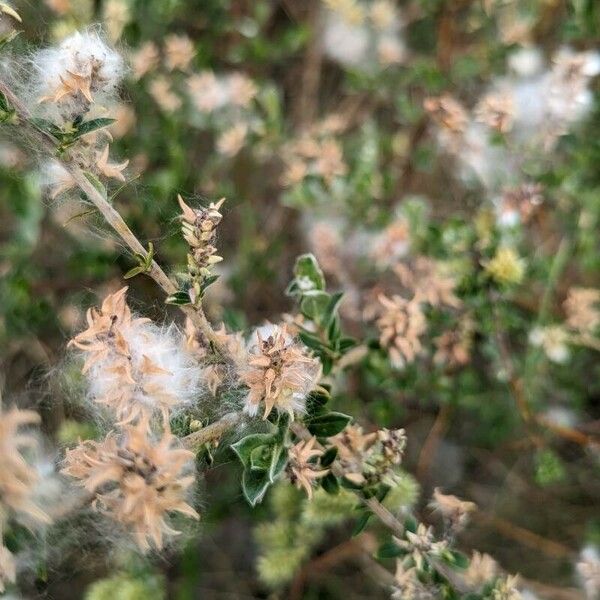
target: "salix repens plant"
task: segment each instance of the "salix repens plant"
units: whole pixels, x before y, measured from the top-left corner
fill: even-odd
[[[270,54],[246,41],[241,54],[225,52],[227,69],[210,71],[190,31],[140,42],[128,68],[113,44],[139,8],[117,1],[100,3],[108,28],[70,32],[56,45],[31,55],[26,63],[8,55],[0,81],[1,120],[34,146],[39,175],[54,208],[81,202],[81,212],[65,225],[80,227],[80,216],[100,216],[129,252],[116,263],[132,287],[111,280],[97,301],[85,299],[87,314],[68,344],[68,371],[78,385],[68,427],[62,425],[56,436],[63,445],[55,462],[67,488],[65,507],[48,506],[60,529],[70,522],[118,549],[119,569],[89,590],[90,599],[122,592],[149,595],[140,575],[158,553],[182,549],[183,542],[219,512],[212,463],[232,474],[249,506],[272,518],[255,527],[258,575],[264,586],[296,599],[314,572],[347,556],[391,598],[489,600],[530,598],[529,583],[509,574],[486,553],[467,554],[466,528],[490,523],[532,551],[565,556],[589,598],[598,593],[598,560],[593,545],[579,553],[485,513],[489,503],[478,480],[462,489],[447,476],[464,469],[465,458],[444,436],[459,427],[478,450],[472,462],[491,449],[485,434],[510,427],[523,436],[506,451],[519,453],[540,482],[560,482],[563,456],[577,448],[582,462],[593,459],[599,441],[595,431],[563,411],[567,402],[549,389],[546,374],[599,348],[600,294],[596,281],[572,268],[564,286],[558,283],[578,242],[562,239],[548,269],[540,256],[557,241],[552,220],[545,211],[553,201],[568,205],[576,182],[552,196],[553,177],[540,171],[590,109],[598,56],[592,51],[560,50],[531,67],[532,54],[508,52],[507,72],[466,102],[445,91],[450,82],[419,62],[404,29],[430,15],[422,3],[317,1],[306,9],[315,27],[296,42],[307,46],[300,106],[323,65],[346,85],[344,102],[321,115],[319,103],[286,124],[288,95],[267,80],[270,70],[241,71],[246,58]],[[279,296],[285,283],[255,259],[260,252],[278,254],[270,238],[286,237],[289,224],[277,212],[260,224],[245,266],[229,259],[228,214],[243,210],[241,229],[250,230],[254,207],[224,204],[219,183],[240,165],[272,183],[280,201],[303,209],[300,239],[289,245],[298,256],[287,291],[286,314],[258,322],[265,312],[252,287],[258,277],[266,278],[270,297]],[[154,158],[132,146],[119,158],[115,142],[137,119],[120,100],[119,87],[128,73],[156,111],[157,128],[172,124],[161,151],[165,162],[189,158],[176,135],[177,126],[205,134],[211,150],[194,183],[210,192],[201,201],[165,171],[154,177]],[[12,584],[28,563],[15,559],[27,544],[12,538],[13,517],[20,512],[46,522],[31,498],[36,477],[17,423],[34,425],[34,415],[4,411],[0,416],[8,450],[2,495],[0,581]],[[406,196],[415,172],[436,153],[421,140],[434,141],[459,164],[459,179],[481,201],[472,214],[435,218],[426,199]],[[139,202],[119,195],[147,168],[148,196],[160,193],[176,209],[186,261],[172,270],[159,266],[157,255],[167,262],[169,244],[160,222],[146,222]],[[186,324],[164,323],[162,302],[139,309],[136,298],[145,275],[159,284],[165,303],[180,309]],[[251,305],[235,310],[221,301],[231,284],[247,290]],[[269,11],[259,2],[255,21],[241,19],[238,30],[251,41],[256,23],[267,28]],[[439,7],[440,64],[452,34],[445,7]],[[411,432],[411,412],[434,422],[423,441]],[[51,11],[70,11],[69,2],[47,1]],[[477,416],[477,428],[461,420],[467,409]],[[305,10],[284,3],[295,19]],[[588,228],[594,217],[583,213],[580,220]],[[422,503],[413,471],[425,491]]]

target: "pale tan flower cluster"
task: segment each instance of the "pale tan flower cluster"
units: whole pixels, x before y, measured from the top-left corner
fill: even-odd
[[[282,186],[291,187],[299,184],[309,177],[321,178],[327,185],[331,185],[334,179],[344,176],[347,172],[347,166],[344,161],[342,148],[339,142],[335,139],[335,135],[344,129],[346,125],[343,119],[334,115],[311,128],[311,130],[289,143],[283,149],[283,159],[285,163],[285,169],[281,180]]]
[[[338,463],[343,471],[344,477],[356,485],[372,484],[384,480],[392,481],[393,469],[401,463],[406,443],[406,437],[403,429],[394,430],[382,429],[368,434],[364,434],[361,426],[349,425],[341,433],[333,437],[331,441],[338,450]]]
[[[388,0],[379,0],[369,3],[358,0],[323,0],[327,8],[323,33],[323,46],[328,57],[344,66],[365,69],[370,69],[376,66],[384,67],[402,62],[406,54],[404,42],[400,35],[403,23],[397,8],[394,3]]]
[[[442,493],[439,488],[434,488],[433,499],[430,505],[433,509],[441,514],[447,526],[451,533],[455,533],[463,529],[467,524],[470,514],[476,510],[476,505],[472,502],[462,500],[453,495],[447,495]]]
[[[111,117],[111,109],[117,110],[116,92],[124,70],[122,57],[104,42],[98,34],[91,32],[78,33],[66,38],[60,45],[38,52],[32,59],[34,73],[31,78],[39,104],[31,110],[36,114],[41,110],[43,116],[59,127],[71,128],[75,119]],[[128,160],[118,163],[111,162],[109,158],[109,143],[113,138],[107,129],[100,129],[80,137],[75,145],[69,149],[70,159],[82,169],[96,176],[125,182],[124,171],[128,165]],[[43,172],[45,183],[49,186],[51,199],[76,186],[72,176],[60,163],[51,161]]]
[[[498,93],[491,93],[484,96],[478,103],[474,112],[476,120],[501,133],[506,133],[512,128],[514,116],[514,103],[513,98],[509,95]]]
[[[190,76],[187,81],[187,85],[190,98],[196,109],[202,114],[210,114],[216,111],[229,110],[240,115],[242,110],[250,107],[258,92],[258,88],[255,82],[242,72],[235,72],[225,75],[217,75],[210,71],[203,71]]]
[[[267,418],[273,409],[283,413],[288,413],[293,420],[295,413],[304,412],[306,397],[319,381],[321,373],[320,362],[308,354],[305,348],[290,337],[287,331],[287,325],[282,326],[267,326],[256,331],[256,339],[251,341],[245,366],[241,368],[240,379],[249,389],[245,404],[245,411],[251,415],[256,415],[260,406],[264,407],[263,419]]]
[[[471,352],[474,330],[474,324],[471,318],[467,315],[461,317],[456,328],[445,331],[434,339],[434,344],[436,348],[434,355],[434,362],[453,368],[463,366],[469,363],[471,359]]]
[[[447,271],[442,263],[420,255],[413,262],[410,267],[403,263],[399,263],[394,267],[394,271],[398,277],[402,285],[413,293],[413,297],[434,307],[446,306],[458,309],[462,304],[455,294],[456,281]]]
[[[415,532],[406,531],[404,539],[395,538],[395,543],[401,548],[407,551],[412,559],[417,569],[421,570],[426,560],[432,558],[436,558],[449,546],[446,540],[437,541],[432,528],[427,526],[422,523],[419,523]]]
[[[540,52],[534,48],[524,48],[509,57],[509,74],[494,81],[490,89],[479,100],[472,111],[467,110],[457,101],[449,96],[426,99],[424,105],[437,127],[436,135],[441,148],[455,156],[461,168],[461,176],[468,180],[476,178],[487,188],[496,192],[520,175],[523,162],[553,148],[561,136],[565,135],[574,125],[588,114],[593,104],[592,95],[589,88],[591,79],[600,72],[600,54],[591,51],[578,53],[563,47],[553,56],[551,64],[544,70]],[[506,144],[495,144],[495,136],[498,132],[506,136]]]
[[[416,567],[405,568],[402,560],[397,560],[394,581],[391,598],[393,600],[434,600],[437,598],[436,589],[422,583],[419,578]]]
[[[407,255],[410,249],[410,235],[409,224],[405,218],[400,217],[391,222],[387,227],[380,232],[374,240],[372,249],[370,254],[379,268],[389,268]]]
[[[600,290],[589,288],[576,287],[569,290],[567,298],[564,303],[564,307],[567,317],[566,322],[567,326],[579,334],[590,335],[594,335],[600,323]]]
[[[109,408],[119,425],[137,423],[148,429],[156,415],[161,417],[163,426],[167,426],[171,409],[193,402],[198,391],[199,381],[196,362],[184,351],[179,334],[173,330],[161,330],[145,318],[134,318],[126,302],[126,287],[104,299],[100,309],[90,308],[87,313],[88,328],[76,336],[69,344],[85,353],[86,359],[82,370],[87,376],[90,387],[90,393],[94,401]]]
[[[462,574],[462,578],[470,589],[476,592],[480,590],[485,585],[495,579],[499,570],[498,565],[492,557],[485,553],[481,553],[474,551],[471,557],[468,568]]]
[[[427,323],[418,298],[407,300],[398,295],[394,295],[390,298],[382,294],[379,298],[380,307],[379,314],[376,324],[380,332],[379,340],[382,347],[387,349],[392,364],[397,368],[402,368],[407,364],[413,362],[417,356],[422,350],[421,337],[427,329]]]
[[[315,447],[316,438],[314,436],[310,440],[298,442],[288,450],[288,458],[287,473],[291,483],[296,485],[300,489],[304,489],[309,499],[312,499],[313,493],[313,482],[317,479],[324,477],[329,471],[329,469],[317,469],[312,459],[321,456],[324,452],[320,449]]]
[[[131,533],[142,551],[148,551],[151,543],[157,550],[163,547],[165,535],[174,535],[178,533],[169,526],[167,519],[169,513],[178,512],[193,518],[199,518],[198,513],[186,502],[185,495],[194,481],[194,476],[185,473],[194,458],[193,452],[174,447],[175,437],[166,431],[158,442],[153,442],[145,429],[138,426],[125,426],[119,434],[109,434],[102,442],[86,441],[66,453],[64,473],[80,481],[81,485],[94,496],[94,507],[112,517]]]
[[[499,580],[491,592],[491,600],[522,600],[522,596],[517,588],[518,582],[518,576],[507,576]]]
[[[179,194],[178,199],[182,212],[181,216],[183,237],[189,245],[191,250],[188,256],[188,272],[191,283],[189,292],[192,303],[196,302],[201,296],[203,280],[211,275],[211,268],[216,264],[222,261],[222,257],[217,255],[216,240],[216,230],[222,219],[222,215],[219,211],[225,200],[224,198],[215,203],[211,203],[207,208],[202,207],[193,209],[184,202],[183,198]]]
[[[196,52],[192,41],[187,35],[181,35],[173,34],[166,37],[163,50],[163,55],[165,68],[169,71],[177,70],[186,71],[195,56]],[[158,68],[161,61],[161,49],[152,41],[148,41],[141,45],[139,49],[132,55],[131,60],[132,69],[135,79],[140,79]]]
[[[186,495],[195,478],[187,472],[194,453],[174,447],[176,438],[170,433],[170,419],[173,409],[196,402],[200,389],[200,368],[198,363],[184,347],[184,338],[173,328],[158,328],[147,319],[134,317],[126,302],[126,287],[119,291],[106,297],[99,309],[91,308],[87,314],[88,328],[74,338],[70,344],[82,352],[86,358],[83,368],[89,383],[91,397],[96,402],[109,408],[116,421],[116,429],[100,442],[86,440],[67,452],[63,472],[79,481],[92,496],[94,508],[112,517],[133,535],[142,551],[148,550],[151,543],[157,550],[163,546],[163,536],[177,533],[167,525],[168,513],[177,512],[197,518],[197,514],[186,502]],[[156,439],[156,431],[162,431],[160,439]]]
[[[28,426],[37,425],[40,419],[38,414],[32,411],[13,408],[5,412],[0,409],[0,593],[4,592],[6,582],[14,582],[16,578],[16,566],[13,554],[3,545],[3,530],[11,514],[32,519],[37,522],[47,524],[51,520],[33,501],[35,486],[39,479],[37,471],[25,458],[24,451],[34,451],[37,447],[37,440],[32,434],[24,433],[21,429]]]

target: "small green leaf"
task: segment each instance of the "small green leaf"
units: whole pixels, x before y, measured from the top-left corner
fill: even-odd
[[[323,467],[329,467],[335,460],[338,454],[338,450],[336,446],[332,446],[321,455],[320,460],[320,465]]]
[[[321,485],[326,492],[331,495],[335,495],[339,493],[340,485],[338,480],[332,473],[328,473],[326,476],[321,479]]]
[[[315,336],[304,331],[300,331],[298,335],[301,341],[309,348],[315,350],[319,352],[323,350],[324,346],[322,342]]]
[[[128,271],[123,277],[125,278],[123,279],[129,279],[135,277],[135,276],[145,272],[145,268],[142,266],[136,266]]]
[[[329,305],[331,296],[325,292],[318,290],[312,290],[303,294],[300,306],[300,310],[305,317],[320,324],[324,322],[323,316],[327,310]]]
[[[337,412],[331,412],[314,416],[306,420],[305,423],[311,433],[318,437],[330,437],[338,434],[350,423],[352,419],[350,416]]]
[[[186,305],[192,303],[188,292],[186,291],[179,291],[167,297],[165,301],[167,304],[182,305]]]
[[[310,254],[305,254],[297,257],[294,269],[295,281],[298,288],[298,293],[303,293],[312,290],[325,290],[325,279],[322,271],[314,255]]]
[[[242,478],[242,490],[246,499],[252,507],[261,502],[271,482],[267,470],[251,470],[249,469],[244,471]]]
[[[381,544],[378,550],[377,549],[376,557],[378,560],[394,558],[401,556],[407,552],[400,548],[397,544],[392,541],[388,541]]]
[[[88,121],[84,122],[78,125],[76,131],[72,136],[73,140],[88,134],[92,132],[109,126],[117,120],[110,118],[98,118]]]
[[[105,187],[99,179],[92,173],[88,171],[84,171],[84,175],[92,185],[102,196],[107,201],[107,192]]]
[[[244,467],[249,469],[251,466],[251,455],[254,450],[260,447],[272,444],[275,440],[274,436],[270,434],[252,434],[243,438],[231,446],[231,448],[236,454],[242,463]]]
[[[368,523],[372,515],[370,512],[364,512],[358,519],[352,532],[352,538],[358,535],[364,530]]]

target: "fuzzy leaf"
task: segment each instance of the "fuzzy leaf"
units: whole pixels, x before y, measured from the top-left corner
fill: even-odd
[[[365,528],[367,526],[368,522],[372,516],[370,512],[363,512],[361,516],[358,519],[352,532],[352,537],[359,535]]]
[[[167,297],[165,301],[167,304],[182,305],[190,304],[191,300],[188,291],[179,291]]]
[[[318,437],[330,437],[338,434],[350,423],[352,419],[350,416],[337,412],[331,412],[321,415],[316,415],[305,421],[305,423],[312,434]]]
[[[314,255],[310,254],[305,254],[298,257],[295,264],[294,271],[295,278],[299,289],[299,293],[305,292],[311,290],[325,290],[325,279],[322,271]]]
[[[400,548],[397,544],[392,541],[388,541],[381,544],[377,551],[376,556],[378,560],[384,559],[395,558],[401,556],[407,552]]]
[[[102,182],[92,173],[88,171],[84,171],[84,175],[92,185],[102,196],[107,201],[107,194],[106,189]]]
[[[338,480],[332,473],[328,473],[326,476],[321,479],[321,485],[328,494],[335,495],[339,493],[340,485]]]
[[[242,463],[243,467],[249,469],[251,466],[251,455],[254,450],[262,446],[273,444],[274,440],[274,436],[270,434],[252,434],[243,438],[231,446],[231,448],[236,454]]]
[[[117,120],[109,118],[96,118],[82,123],[77,126],[77,129],[73,136],[74,140],[90,133],[109,126]]]
[[[338,450],[336,446],[331,446],[328,450],[324,452],[320,458],[320,465],[323,467],[329,467],[335,460],[338,454]]]
[[[242,490],[246,499],[252,507],[261,502],[271,482],[270,481],[268,471],[264,470],[252,470],[248,469],[244,471],[242,478]]]

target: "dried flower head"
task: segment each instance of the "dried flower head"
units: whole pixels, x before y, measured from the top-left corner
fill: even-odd
[[[313,437],[309,440],[300,442],[288,449],[288,461],[287,471],[290,481],[298,487],[305,490],[309,499],[312,499],[313,493],[313,481],[326,475],[330,469],[325,469],[317,470],[311,460],[312,459],[322,455],[323,451],[314,447],[317,438]]]
[[[460,134],[464,132],[469,120],[468,114],[462,105],[450,95],[442,95],[444,96],[426,98],[424,102],[424,107],[437,125],[450,132],[456,134]]]
[[[508,93],[492,93],[483,97],[479,102],[475,108],[475,115],[476,119],[491,128],[496,130],[501,133],[506,133],[512,128],[514,115],[514,102],[512,96]]]
[[[412,291],[415,297],[435,307],[445,305],[450,307],[457,308],[461,306],[461,302],[454,293],[456,283],[454,279],[447,271],[441,263],[426,257],[421,256],[416,258],[411,267],[401,263],[394,267],[394,271],[399,278],[403,286]]]
[[[392,364],[399,369],[409,363],[413,362],[422,349],[420,338],[426,331],[427,324],[418,299],[407,300],[395,294],[391,299],[382,294],[379,298],[380,308],[380,315],[376,323],[380,333],[380,345],[388,350]]]
[[[442,493],[439,488],[434,488],[433,499],[430,505],[434,510],[439,512],[452,532],[456,532],[462,529],[467,524],[470,513],[474,512],[477,508],[474,502],[464,501],[453,495],[447,495]]]
[[[491,592],[491,600],[522,600],[522,594],[517,590],[518,576],[507,576],[498,580]]]
[[[420,581],[416,567],[405,568],[402,560],[397,560],[394,586],[393,584],[391,600],[434,600],[437,598],[436,589],[426,585]]]
[[[235,156],[243,148],[248,132],[248,127],[246,123],[241,122],[234,125],[222,133],[217,140],[217,150],[222,154],[229,157]]]
[[[361,427],[354,425],[349,425],[339,434],[330,439],[338,450],[338,464],[342,468],[345,478],[357,485],[373,484],[383,480],[390,475],[394,467],[401,463],[406,443],[406,437],[403,429],[393,430],[383,429],[365,435]]]
[[[492,557],[487,554],[474,551],[471,557],[468,568],[464,572],[462,577],[468,587],[474,591],[479,591],[485,585],[493,580],[497,576],[498,570],[498,566]]]
[[[131,61],[133,72],[135,79],[139,79],[148,73],[154,71],[158,65],[160,57],[158,48],[154,42],[148,41],[143,44],[131,57]]]
[[[33,435],[22,432],[20,428],[38,424],[40,420],[39,415],[32,411],[13,408],[9,410],[0,412],[0,525],[7,509],[30,517],[42,523],[50,523],[50,518],[32,502],[33,489],[39,478],[35,468],[28,463],[23,454],[24,450],[34,450],[37,446],[37,440]]]
[[[256,341],[251,343],[246,367],[242,369],[240,376],[242,381],[249,389],[244,410],[251,415],[256,415],[260,405],[265,404],[263,417],[265,420],[274,408],[280,412],[287,412],[293,420],[295,412],[304,412],[306,397],[318,382],[321,374],[321,367],[318,360],[308,355],[304,347],[294,341],[287,333],[287,326],[270,326],[256,331]]]
[[[581,334],[594,334],[600,323],[600,290],[589,288],[578,288],[576,287],[569,290],[567,298],[564,303],[564,307],[567,314],[566,324],[572,329]]]
[[[64,40],[56,47],[40,51],[32,58],[37,96],[40,102],[47,102],[61,105],[62,115],[71,117],[87,112],[91,103],[97,100],[104,102],[114,95],[124,72],[123,58],[105,43],[97,33],[90,31],[81,33],[77,32]]]
[[[419,523],[415,532],[405,531],[405,539],[401,539],[395,538],[395,541],[398,546],[408,552],[414,562],[417,569],[422,569],[426,559],[438,557],[447,547],[447,541],[436,541],[432,528],[427,526],[422,523]]]
[[[471,349],[473,337],[474,323],[468,316],[461,318],[456,328],[444,332],[439,336],[434,339],[436,350],[434,356],[434,361],[439,364],[446,365],[453,368],[463,366],[469,363],[471,359]]]
[[[174,112],[180,109],[182,105],[182,100],[177,94],[173,92],[170,82],[166,77],[159,75],[152,80],[149,86],[149,91],[152,96],[160,108],[167,113]]]
[[[160,329],[147,319],[134,317],[126,303],[126,287],[104,299],[100,309],[89,309],[87,313],[88,329],[77,335],[69,344],[85,353],[86,359],[82,371],[87,375],[92,399],[100,404],[108,406],[114,413],[120,424],[140,422],[149,425],[154,415],[161,415],[164,424],[168,423],[170,410],[181,405],[190,404],[196,399],[199,387],[199,371],[196,363],[183,347],[183,339],[174,328]]]
[[[185,494],[194,481],[194,475],[184,475],[194,456],[193,452],[173,447],[175,438],[167,432],[156,444],[149,438],[145,429],[127,426],[121,435],[111,434],[102,442],[86,441],[73,449],[67,451],[63,473],[77,479],[86,490],[94,495],[94,507],[109,515],[133,534],[140,549],[144,551],[149,549],[151,542],[158,550],[163,547],[164,535],[175,535],[179,533],[169,526],[167,520],[169,513],[178,512],[194,518],[199,518],[198,514],[186,501]]]
[[[176,69],[183,70],[187,69],[196,52],[193,44],[189,37],[185,35],[170,35],[165,40],[165,62],[168,69],[172,70]]]

